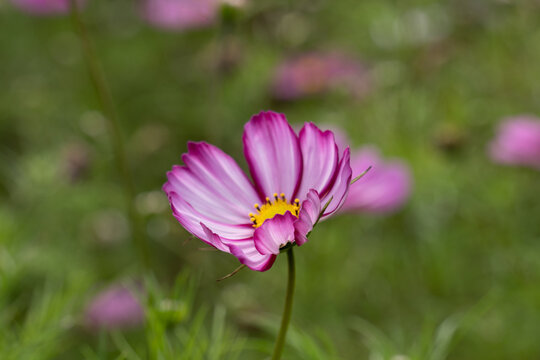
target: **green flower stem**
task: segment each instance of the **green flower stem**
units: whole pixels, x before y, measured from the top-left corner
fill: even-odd
[[[291,317],[292,307],[295,285],[295,264],[294,260],[293,247],[292,247],[287,250],[288,266],[288,280],[287,291],[286,295],[285,304],[282,317],[281,325],[274,349],[272,360],[277,360],[281,359],[282,354],[287,332]]]
[[[149,268],[149,257],[146,240],[143,234],[142,227],[142,223],[135,207],[134,199],[135,193],[134,186],[130,170],[128,164],[123,140],[120,126],[112,97],[96,53],[85,25],[82,19],[76,0],[70,0],[71,17],[74,27],[81,43],[84,58],[87,64],[91,80],[97,96],[100,107],[107,122],[110,137],[114,153],[115,162],[120,174],[125,194],[133,241],[141,259],[144,268]]]

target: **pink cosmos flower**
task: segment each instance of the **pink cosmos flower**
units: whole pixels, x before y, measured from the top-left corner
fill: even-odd
[[[278,99],[285,100],[293,100],[299,98],[322,93],[329,90],[339,88],[343,88],[349,91],[354,95],[358,97],[364,96],[371,88],[371,81],[367,70],[364,65],[341,54],[335,53],[308,53],[285,61],[277,68],[272,87],[274,96]]]
[[[13,4],[22,10],[29,13],[36,15],[47,15],[64,14],[69,12],[70,8],[70,0],[11,0]],[[78,4],[81,6],[84,4],[85,0],[78,0]]]
[[[163,29],[174,30],[181,30],[204,27],[210,25],[216,21],[219,4],[218,0],[144,0],[142,10],[143,16],[150,24]]]
[[[143,323],[144,319],[144,311],[141,305],[129,288],[117,285],[110,288],[99,294],[92,301],[86,311],[86,324],[93,329],[121,329],[134,327]]]
[[[243,138],[244,153],[253,180],[253,184],[232,158],[216,147],[206,143],[188,143],[188,152],[182,156],[185,166],[175,166],[167,174],[168,180],[163,187],[168,196],[174,216],[187,231],[218,249],[236,256],[241,263],[254,270],[265,271],[271,267],[281,248],[289,244],[303,245],[319,217],[325,218],[335,213],[343,204],[349,189],[352,172],[349,164],[350,155],[347,147],[340,156],[332,131],[321,131],[312,123],[306,123],[297,136],[283,114],[267,111],[254,116],[245,126]]]
[[[526,115],[513,117],[504,119],[500,125],[496,136],[489,146],[489,153],[493,161],[503,164],[512,165],[522,165],[540,169],[540,119],[534,116]]]

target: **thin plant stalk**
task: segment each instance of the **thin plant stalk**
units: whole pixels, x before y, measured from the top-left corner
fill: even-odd
[[[141,220],[136,210],[134,201],[135,193],[131,172],[129,168],[125,149],[120,126],[113,100],[96,52],[86,27],[82,19],[76,0],[71,0],[70,3],[71,16],[73,24],[81,44],[84,58],[88,67],[90,78],[98,99],[99,104],[106,120],[117,169],[119,171],[127,202],[127,206],[133,242],[140,257],[144,268],[149,268],[149,257],[146,240],[143,234]]]
[[[275,345],[274,350],[272,357],[272,360],[277,360],[281,359],[282,354],[287,332],[291,317],[295,285],[295,264],[293,250],[293,246],[287,250],[288,268],[288,280],[286,296],[284,308],[282,318],[281,325]]]

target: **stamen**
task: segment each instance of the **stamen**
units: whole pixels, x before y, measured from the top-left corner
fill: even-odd
[[[254,204],[255,209],[257,210],[257,214],[249,213],[250,220],[253,224],[252,226],[256,228],[262,225],[266,219],[272,219],[276,215],[283,215],[288,212],[297,217],[299,216],[300,203],[299,199],[295,199],[294,202],[289,203],[286,198],[284,193],[279,194],[274,192],[272,201],[270,197],[266,197],[264,205]]]

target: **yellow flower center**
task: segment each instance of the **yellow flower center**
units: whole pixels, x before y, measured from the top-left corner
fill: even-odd
[[[257,214],[250,213],[249,216],[254,228],[260,227],[266,219],[271,219],[277,214],[283,215],[287,212],[289,212],[298,218],[298,216],[300,205],[299,199],[295,199],[294,202],[289,203],[286,198],[285,194],[281,193],[279,197],[277,193],[273,193],[273,201],[268,197],[266,197],[266,201],[263,205],[255,204],[254,206],[257,211]]]

